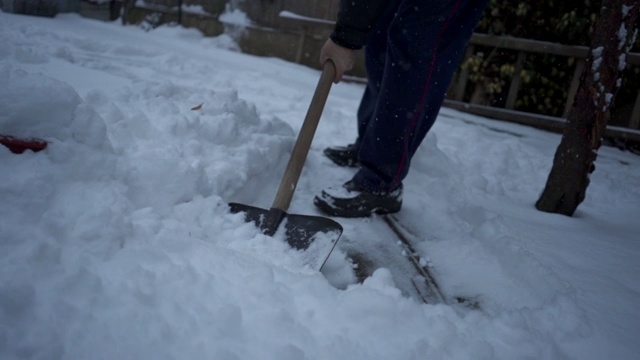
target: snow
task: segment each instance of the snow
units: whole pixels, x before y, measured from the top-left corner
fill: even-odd
[[[618,50],[622,50],[625,45],[626,45],[628,34],[626,27],[626,24],[623,22],[620,27],[617,33],[618,41],[619,41],[618,46]]]
[[[308,22],[312,22],[328,24],[335,24],[335,22],[329,20],[304,16],[288,11],[284,10],[280,12],[278,16],[280,17],[298,20],[302,20]]]
[[[605,96],[605,106],[607,106],[607,107],[611,105],[611,102],[614,96],[612,93],[606,93]]]
[[[601,47],[594,48],[592,51],[593,58],[592,65],[592,71],[594,75],[594,81],[599,82],[600,78],[600,67],[603,61],[602,56],[604,49],[604,47],[600,46]]]
[[[229,41],[202,37],[197,31],[165,26],[151,31],[63,15],[52,19],[0,14],[0,134],[42,138],[50,142],[46,151],[17,155],[0,146],[0,359],[459,359],[635,359],[640,352],[637,336],[640,331],[640,251],[638,213],[640,206],[640,157],[611,148],[601,148],[586,199],[573,218],[538,212],[533,205],[545,183],[560,136],[445,109],[416,156],[405,184],[404,207],[397,217],[417,237],[416,252],[433,269],[444,295],[474,299],[479,309],[447,304],[424,304],[402,292],[403,278],[384,266],[359,285],[345,253],[349,247],[373,254],[380,244],[395,241],[378,219],[337,219],[345,230],[322,274],[306,266],[305,255],[286,246],[282,234],[267,238],[238,214],[230,214],[227,203],[233,201],[269,208],[319,75],[317,71],[277,59],[250,56],[225,49]],[[310,199],[323,188],[348,180],[354,170],[335,167],[321,155],[323,147],[351,142],[355,135],[354,115],[364,87],[356,84],[334,85],[289,213],[319,215]]]
[[[192,14],[203,15],[205,16],[212,15],[206,11],[203,7],[202,5],[196,4],[182,4],[182,8],[181,6],[182,11]]]
[[[618,56],[618,71],[624,71],[624,70],[627,66],[627,53],[623,53]]]
[[[246,27],[251,26],[252,23],[247,14],[238,8],[233,8],[228,3],[225,8],[225,12],[224,12],[219,16],[219,20],[225,24],[241,26]]]

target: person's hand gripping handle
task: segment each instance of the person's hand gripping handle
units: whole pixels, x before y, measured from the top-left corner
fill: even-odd
[[[355,61],[355,55],[353,50],[343,47],[335,43],[329,38],[321,49],[320,60],[320,64],[324,65],[327,60],[332,60],[336,69],[336,74],[333,82],[336,83],[340,82],[345,72],[346,72],[352,69]]]

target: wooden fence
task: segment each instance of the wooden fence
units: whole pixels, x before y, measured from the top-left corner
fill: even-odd
[[[517,53],[513,76],[510,81],[504,107],[499,107],[470,103],[465,97],[466,89],[471,85],[468,69],[462,66],[450,87],[445,106],[501,120],[510,121],[555,131],[561,130],[564,126],[566,116],[571,106],[589,50],[583,46],[574,46],[500,36],[501,37],[475,33],[465,54],[465,59],[473,55],[477,47],[508,50]],[[316,68],[319,49],[330,33],[338,8],[338,0],[253,0],[249,1],[233,0],[153,0],[135,1],[125,0],[131,2],[133,7],[129,10],[140,10],[141,4],[145,11],[164,11],[168,14],[174,14],[187,5],[205,4],[209,16],[199,15],[183,25],[201,28],[205,34],[214,35],[224,31],[224,24],[220,25],[218,17],[227,6],[237,7],[247,14],[253,23],[246,29],[243,37],[238,40],[243,51],[258,55],[275,56]],[[575,66],[572,79],[566,86],[568,95],[565,102],[563,116],[560,117],[514,110],[522,84],[521,73],[528,56],[533,54],[546,54],[564,58],[575,58]],[[605,137],[613,139],[640,143],[640,84],[630,84],[626,83],[622,86],[630,86],[637,94],[628,119],[618,119],[619,127],[609,126]],[[364,68],[361,60],[353,73],[355,81],[362,81],[364,74]],[[633,53],[628,56],[627,63],[631,66],[640,66],[640,53]],[[212,23],[218,24],[212,27]]]
[[[564,128],[565,119],[571,107],[580,82],[580,76],[584,68],[589,51],[589,47],[565,45],[547,42],[475,33],[472,37],[466,51],[463,63],[475,53],[475,48],[481,46],[496,49],[512,50],[517,52],[517,59],[514,65],[514,73],[509,85],[505,108],[475,104],[464,101],[466,90],[469,85],[469,68],[461,67],[453,83],[451,84],[445,106],[468,112],[501,120],[515,122],[548,130],[558,131]],[[568,86],[567,96],[562,117],[557,117],[514,110],[521,84],[521,73],[527,58],[531,54],[544,54],[576,59],[572,79]],[[635,83],[635,90],[637,94],[629,119],[624,122],[628,125],[624,127],[608,126],[607,137],[640,142],[640,87]],[[326,27],[328,22],[317,19],[296,16],[290,12],[281,12],[280,17],[286,18],[286,24],[292,24],[299,23],[301,33],[309,32],[309,27]],[[640,66],[640,53],[630,53],[626,60],[629,66]],[[634,84],[626,84],[626,86],[634,86]]]
[[[539,41],[500,36],[494,36],[476,33],[474,34],[466,51],[465,58],[472,56],[476,46],[486,46],[496,49],[505,49],[517,51],[517,58],[513,77],[510,82],[505,107],[501,108],[467,103],[463,101],[465,91],[469,81],[469,69],[461,68],[458,74],[457,79],[451,86],[451,96],[444,102],[447,106],[489,117],[511,121],[552,130],[563,129],[565,120],[572,106],[589,51],[589,47],[581,46],[571,46]],[[528,54],[545,54],[576,59],[572,79],[568,87],[567,96],[562,117],[547,116],[543,114],[526,113],[514,110],[521,83],[521,73]],[[636,84],[626,84],[626,86],[634,86],[637,93],[630,116],[625,127],[608,126],[608,135],[618,138],[640,141],[640,87]],[[626,59],[629,66],[640,66],[640,53],[630,53]]]

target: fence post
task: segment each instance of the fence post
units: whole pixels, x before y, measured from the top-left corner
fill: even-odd
[[[637,96],[635,102],[632,113],[631,118],[629,123],[629,127],[633,129],[640,129],[640,91],[639,91]]]
[[[295,59],[296,63],[301,64],[304,51],[304,47],[306,34],[306,27],[303,27],[302,31],[300,32],[299,39],[297,46],[296,57]]]
[[[505,107],[508,109],[514,109],[521,81],[521,74],[524,64],[526,60],[527,54],[521,51],[518,54],[514,72],[514,75],[510,84],[509,90]]]
[[[177,23],[180,25],[182,25],[182,10],[183,0],[178,0],[178,6]]]
[[[469,75],[469,70],[467,66],[463,66],[465,67],[460,67],[460,71],[454,90],[454,100],[459,101],[463,101],[467,83]],[[474,52],[474,45],[469,44],[465,52],[463,63],[473,56]]]

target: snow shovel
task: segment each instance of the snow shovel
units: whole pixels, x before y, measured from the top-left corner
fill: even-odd
[[[269,210],[237,203],[229,203],[231,213],[244,213],[247,222],[254,222],[266,236],[273,236],[283,222],[284,224],[286,241],[293,248],[304,252],[304,258],[307,264],[314,269],[321,270],[344,230],[340,224],[328,218],[315,216],[292,214],[286,213],[291,201],[325,104],[336,72],[335,66],[332,61],[326,61],[301,129],[299,133],[273,203]]]

